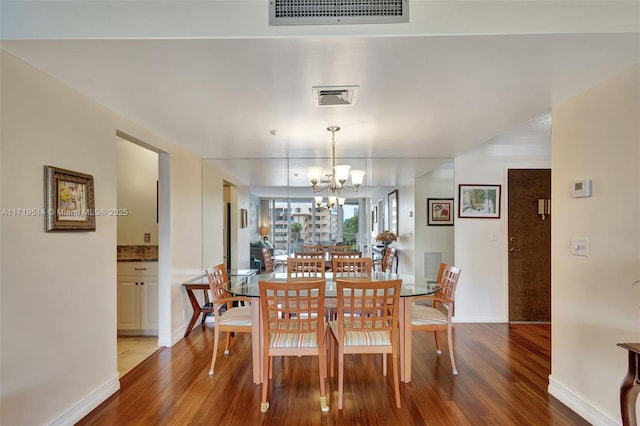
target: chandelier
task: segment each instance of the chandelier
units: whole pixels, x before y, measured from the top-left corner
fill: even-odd
[[[321,196],[315,196],[314,198],[316,207],[321,208],[325,207],[329,209],[332,209],[336,204],[341,207],[345,204],[346,198],[342,197],[330,196],[328,198],[327,204],[323,203],[323,197]]]
[[[336,194],[340,194],[343,189],[350,191],[357,192],[360,186],[363,182],[364,176],[367,173],[363,170],[351,170],[351,165],[336,165],[335,146],[335,132],[339,131],[341,127],[335,126],[330,126],[326,129],[332,133],[332,170],[329,172],[325,172],[323,166],[313,166],[307,168],[307,175],[314,192],[318,192],[327,189],[329,193],[329,205],[333,196],[333,205],[335,205],[336,199]],[[346,183],[351,176],[351,184]],[[317,200],[322,197],[315,197],[317,205]]]

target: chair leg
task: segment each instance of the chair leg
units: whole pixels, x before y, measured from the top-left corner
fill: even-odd
[[[266,413],[269,408],[269,403],[267,399],[268,388],[269,384],[269,374],[270,368],[266,366],[272,365],[271,362],[272,360],[268,353],[268,348],[264,348],[263,370],[262,385],[262,398],[260,408],[261,413]]]
[[[214,370],[216,359],[219,341],[219,330],[217,324],[216,325],[215,329],[214,342],[211,365],[209,372],[210,376],[214,375]]]
[[[337,345],[337,340],[335,340],[332,332],[330,332],[331,334],[329,346],[330,356],[329,354],[330,360],[330,376],[332,379],[335,375],[335,345]]]
[[[447,337],[451,363],[453,371],[452,372],[453,375],[457,377],[458,373],[455,362],[454,355],[453,344],[452,327],[451,322],[449,322],[447,330]]]
[[[392,363],[391,367],[393,376],[394,384],[394,388],[396,403],[397,408],[401,408],[400,393],[399,385],[398,368],[398,363],[397,352],[394,351],[392,354]]]
[[[440,347],[439,335],[437,330],[434,330],[434,334],[436,346],[436,352],[439,356],[442,352],[442,351]]]
[[[383,376],[387,377],[387,354],[382,354],[383,368]]]
[[[229,356],[230,352],[229,350],[231,338],[231,332],[227,332],[226,343],[226,348],[224,352],[225,357],[226,356]]]
[[[343,407],[343,396],[344,374],[344,354],[342,349],[339,345],[338,350],[338,408],[341,411]]]
[[[326,391],[325,382],[327,365],[326,364],[326,348],[322,344],[318,352],[319,362],[318,360],[319,368],[320,394],[320,404],[322,412],[329,412],[329,407],[327,403]]]

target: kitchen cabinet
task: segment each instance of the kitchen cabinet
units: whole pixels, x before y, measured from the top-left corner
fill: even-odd
[[[158,269],[157,262],[142,262],[118,262],[117,293],[117,322],[118,334],[125,335],[158,335]]]

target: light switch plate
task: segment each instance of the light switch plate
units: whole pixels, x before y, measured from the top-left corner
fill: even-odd
[[[588,256],[588,239],[584,238],[580,238],[582,239],[572,239],[571,246],[571,251],[572,255],[577,256]]]

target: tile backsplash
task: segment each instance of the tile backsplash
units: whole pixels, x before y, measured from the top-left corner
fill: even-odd
[[[117,245],[117,261],[158,261],[158,245]]]

